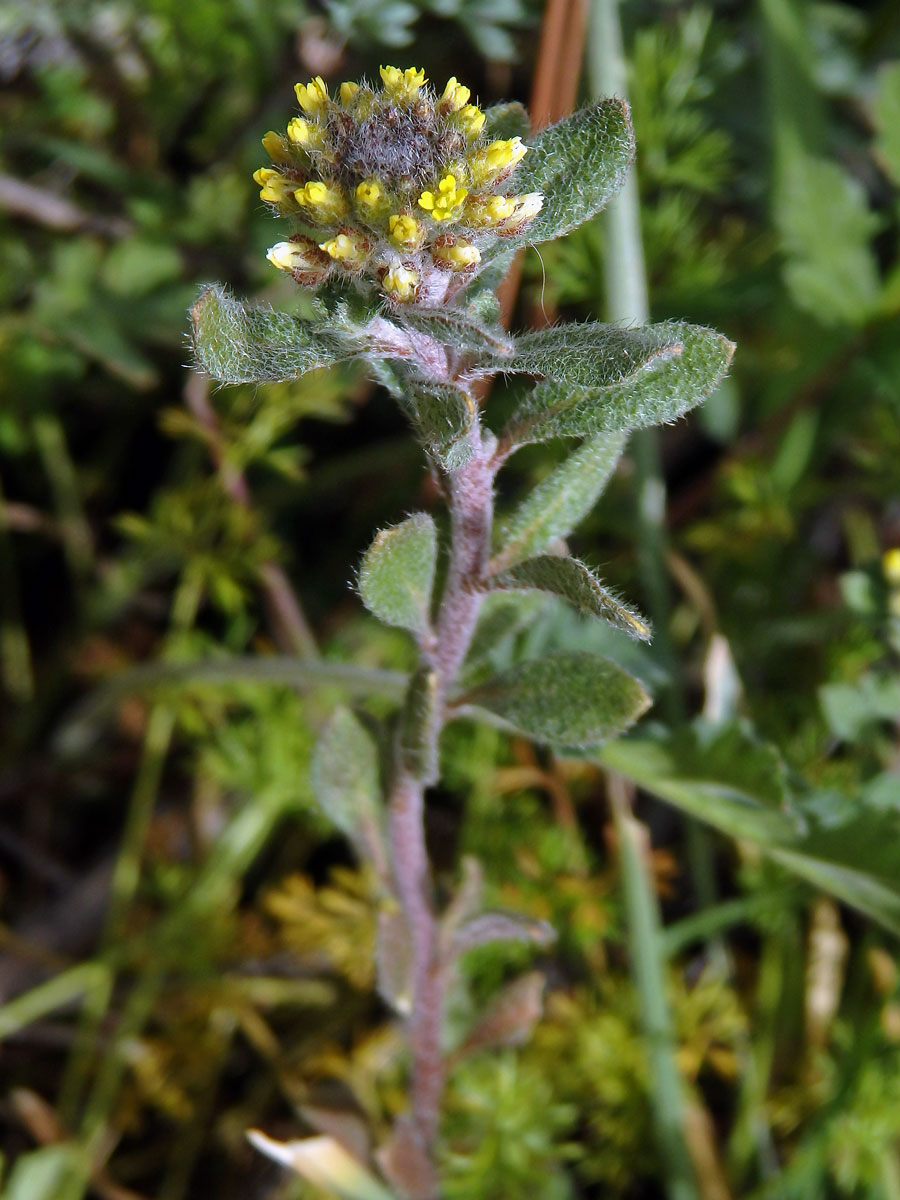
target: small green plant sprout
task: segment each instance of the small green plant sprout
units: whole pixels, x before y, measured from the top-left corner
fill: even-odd
[[[496,941],[547,942],[553,931],[513,914],[483,911],[479,872],[469,869],[451,902],[438,911],[424,838],[424,793],[439,780],[441,730],[456,718],[484,720],[560,749],[591,748],[629,728],[651,704],[644,686],[617,663],[588,653],[554,652],[492,671],[490,650],[539,593],[551,594],[643,641],[651,637],[647,621],[613,594],[588,566],[560,551],[562,541],[596,502],[632,430],[676,419],[708,396],[727,370],[734,346],[714,331],[673,321],[637,328],[601,324],[563,325],[514,337],[501,328],[496,290],[517,248],[559,237],[597,214],[622,183],[635,151],[628,109],[619,99],[600,100],[529,140],[526,113],[515,103],[480,109],[455,77],[436,92],[419,69],[381,68],[381,87],[344,82],[334,97],[321,77],[296,89],[300,110],[283,133],[269,132],[262,140],[272,162],[255,173],[262,199],[290,231],[269,249],[268,260],[311,297],[303,316],[239,302],[219,286],[206,288],[192,310],[196,362],[223,383],[289,379],[340,361],[357,360],[399,401],[449,507],[449,532],[443,540],[430,513],[417,512],[377,535],[361,564],[357,584],[363,603],[382,621],[409,631],[419,647],[419,662],[380,751],[369,720],[341,707],[322,732],[311,770],[317,799],[371,868],[381,892],[376,955],[380,993],[407,1029],[411,1106],[369,1152],[339,1141],[332,1126],[306,1142],[279,1144],[254,1134],[255,1145],[343,1198],[434,1200],[442,1190],[436,1166],[442,1095],[448,1068],[470,1046],[489,1044],[488,1030],[465,1030],[456,1047],[445,1042],[445,1003],[461,956],[474,947]],[[494,519],[495,478],[507,458],[526,443],[577,438],[573,452],[513,511]],[[518,400],[504,428],[492,432],[479,409],[485,381],[499,373],[513,379]],[[528,988],[529,1003],[499,1004],[508,1017],[498,1040],[524,1035],[540,1011],[539,989]]]

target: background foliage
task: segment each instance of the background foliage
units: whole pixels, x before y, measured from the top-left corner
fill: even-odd
[[[248,1124],[290,1137],[322,1109],[356,1110],[382,1128],[404,1102],[402,1045],[372,993],[372,883],[311,803],[312,744],[338,700],[361,700],[372,714],[395,698],[413,658],[407,636],[365,616],[347,581],[376,529],[434,504],[416,447],[387,397],[340,367],[287,384],[208,390],[183,370],[185,311],[208,278],[284,303],[263,256],[272,231],[249,177],[298,77],[372,75],[398,44],[434,78],[464,74],[486,100],[528,97],[537,9],[517,2],[285,4],[80,1],[0,8],[0,480],[0,679],[3,703],[0,832],[3,1195],[18,1199],[100,1197],[303,1196],[243,1141]],[[898,906],[900,566],[900,351],[896,334],[900,292],[900,17],[894,4],[681,5],[657,1],[624,6],[652,317],[716,326],[740,344],[731,377],[704,408],[665,432],[673,659],[596,629],[550,601],[515,623],[492,667],[509,668],[524,648],[612,652],[701,726],[673,728],[662,703],[607,760],[643,784],[639,813],[649,826],[690,1153],[702,1197],[900,1197],[898,1134]],[[597,766],[553,757],[490,729],[453,728],[431,828],[438,869],[449,887],[462,854],[483,862],[490,901],[555,924],[554,948],[477,948],[467,957],[468,989],[455,1000],[459,1029],[531,963],[546,974],[545,1013],[525,1045],[473,1052],[452,1078],[444,1137],[448,1197],[656,1197],[672,1192],[666,1164],[654,1155],[654,1078],[637,1017],[616,843]],[[528,262],[519,320],[603,318],[604,227],[592,221]],[[629,460],[572,543],[626,598],[644,602]],[[510,465],[505,507],[552,470],[554,449],[524,449]],[[674,804],[726,831],[703,864]],[[781,807],[787,784],[798,799],[789,819]]]

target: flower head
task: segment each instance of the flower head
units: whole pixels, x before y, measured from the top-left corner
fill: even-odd
[[[284,135],[271,130],[262,141],[273,163],[255,172],[261,198],[280,216],[290,217],[319,232],[314,241],[301,233],[272,247],[268,256],[272,264],[306,285],[327,275],[352,279],[358,289],[370,288],[393,303],[443,304],[481,267],[487,249],[496,239],[518,233],[539,210],[542,197],[535,193],[507,194],[504,187],[528,149],[520,138],[490,139],[488,114],[471,101],[471,90],[452,76],[440,93],[431,87],[422,68],[382,66],[379,85],[345,82],[332,94],[321,76],[295,88],[301,112],[290,119]]]

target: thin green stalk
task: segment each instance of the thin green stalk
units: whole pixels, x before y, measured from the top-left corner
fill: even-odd
[[[608,792],[617,834],[633,975],[639,1001],[644,1035],[647,1042],[653,1088],[652,1097],[656,1135],[670,1200],[700,1200],[685,1135],[685,1104],[682,1081],[675,1057],[675,1036],[667,996],[667,988],[660,943],[660,924],[657,900],[647,864],[645,830],[631,812],[629,786],[621,776],[611,773],[608,778]]]
[[[174,728],[175,716],[171,706],[160,703],[152,708],[145,733],[141,759],[133,789],[121,845],[112,878],[109,905],[101,950],[108,950],[119,936],[138,887],[145,842]],[[105,1003],[85,1007],[61,1088],[59,1106],[64,1119],[72,1126],[87,1085],[99,1033],[112,993],[111,987]],[[200,578],[192,573],[186,573],[176,593],[172,611],[172,633],[184,632],[193,624],[202,594]]]
[[[92,961],[75,966],[20,995],[0,1007],[0,1039],[13,1036],[30,1024],[43,1018],[58,1009],[83,1000],[87,1004],[93,996],[108,996],[110,972],[104,963]]]

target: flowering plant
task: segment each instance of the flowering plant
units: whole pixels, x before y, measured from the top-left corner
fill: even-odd
[[[192,311],[196,360],[209,375],[225,383],[285,379],[350,358],[358,359],[399,400],[450,510],[446,549],[431,515],[420,511],[378,534],[362,561],[357,583],[364,605],[384,622],[410,631],[420,652],[404,701],[389,723],[386,759],[366,723],[346,707],[337,711],[322,733],[312,769],[316,799],[370,865],[380,890],[377,961],[380,992],[407,1029],[411,1066],[411,1104],[368,1162],[324,1128],[320,1137],[283,1146],[255,1134],[261,1148],[342,1196],[385,1200],[385,1183],[408,1200],[434,1200],[440,1191],[435,1159],[443,1087],[451,1056],[444,1039],[445,1002],[461,956],[475,946],[502,940],[545,942],[553,931],[507,913],[483,912],[478,874],[471,867],[443,913],[436,906],[424,837],[425,790],[439,780],[440,733],[455,718],[486,720],[558,748],[588,750],[626,730],[651,704],[644,685],[615,661],[586,653],[556,652],[498,668],[494,651],[512,625],[528,619],[528,593],[551,594],[641,640],[650,639],[649,624],[564,549],[563,540],[597,501],[632,430],[675,419],[704,399],[724,375],[734,347],[716,332],[673,321],[633,329],[595,323],[556,327],[512,337],[501,327],[495,291],[517,248],[560,236],[598,213],[622,182],[634,152],[627,105],[614,99],[593,105],[528,140],[525,112],[514,103],[481,110],[454,77],[437,96],[418,69],[381,68],[382,88],[343,83],[334,99],[321,77],[296,88],[301,114],[262,140],[273,164],[256,171],[262,199],[297,228],[268,251],[269,260],[315,296],[309,318],[240,303],[219,287],[206,288]],[[511,513],[494,520],[495,479],[504,462],[521,446],[554,438],[581,439],[576,449]],[[484,382],[500,372],[517,379],[519,399],[504,428],[492,432],[479,409]],[[539,1010],[539,990],[528,984],[515,1007],[524,1028]],[[462,1045],[484,1045],[488,1034],[475,1030]]]

